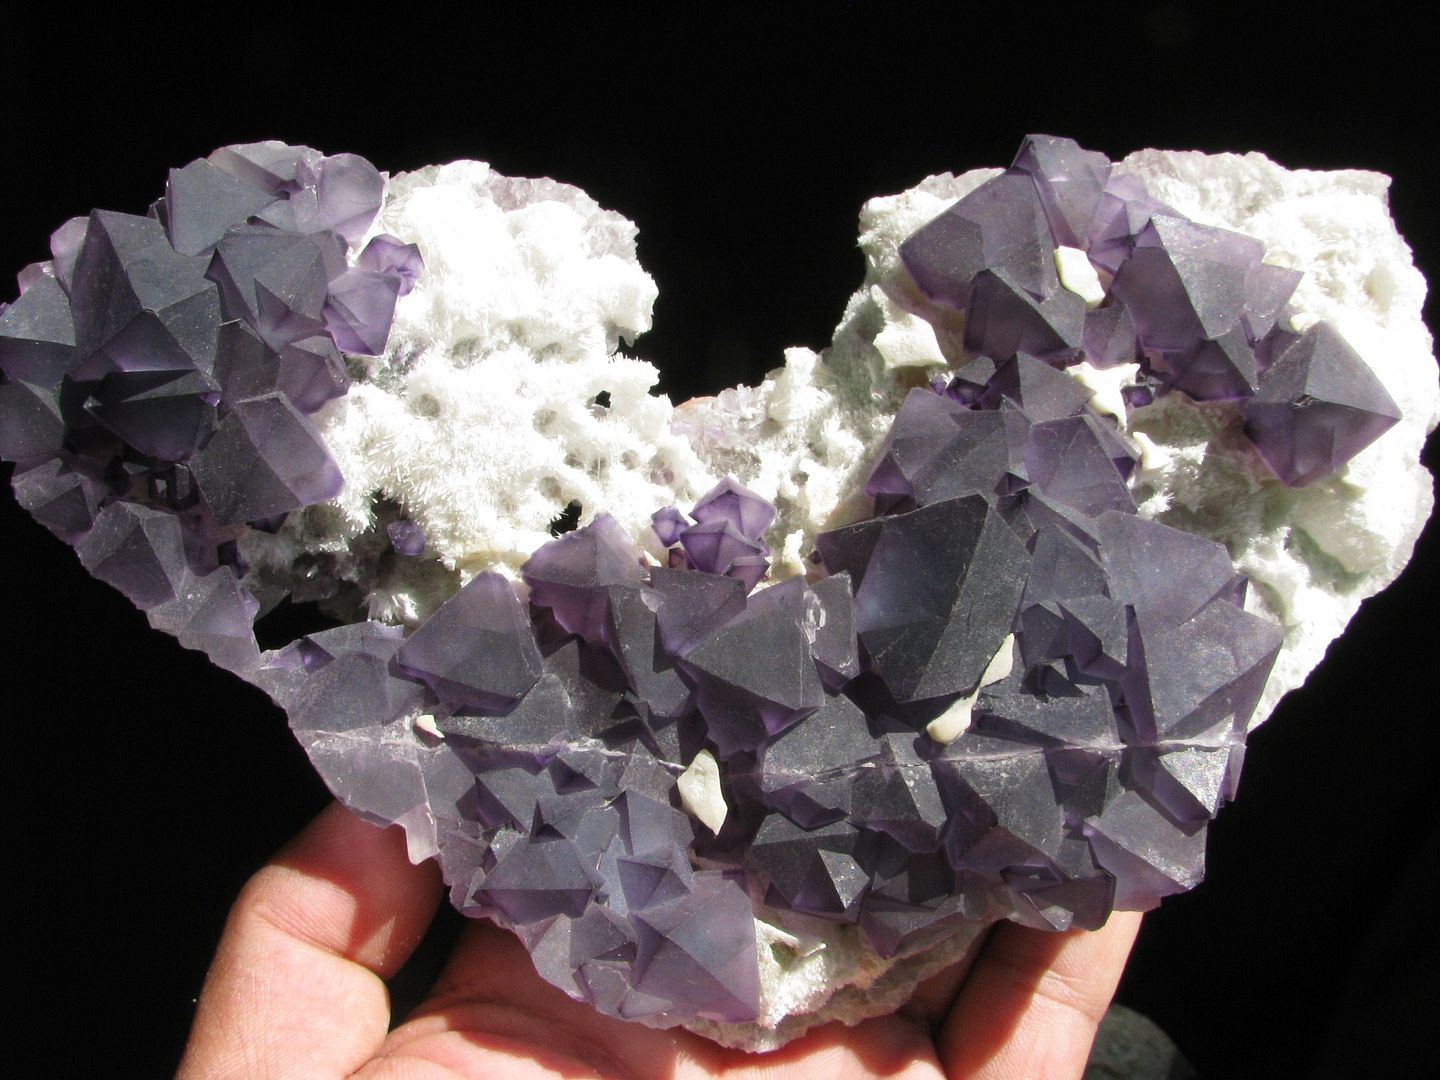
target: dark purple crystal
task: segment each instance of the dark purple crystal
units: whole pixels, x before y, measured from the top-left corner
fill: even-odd
[[[1399,421],[1400,411],[1368,366],[1327,323],[1313,326],[1274,360],[1261,380],[1258,393],[1243,405],[1247,433],[1275,474],[1289,486],[1304,486],[1333,472]]]
[[[1055,243],[1036,184],[1026,174],[1013,170],[984,184],[901,244],[900,257],[922,292],[933,301],[966,312],[965,346],[974,353],[1002,357],[1021,351],[1049,357],[1073,358],[1080,348],[1084,321],[1084,302],[1075,294],[1061,288],[1055,265]]]

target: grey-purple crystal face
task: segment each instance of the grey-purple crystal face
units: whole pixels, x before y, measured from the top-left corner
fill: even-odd
[[[1011,167],[910,237],[900,255],[924,295],[964,314],[963,362],[902,402],[865,483],[874,515],[818,536],[811,577],[764,584],[776,507],[727,477],[688,510],[663,506],[652,519],[666,562],[658,566],[608,514],[536,550],[514,582],[482,572],[412,630],[359,621],[262,653],[254,619],[279,600],[236,554],[242,532],[334,497],[344,482],[310,417],[349,386],[342,352],[379,353],[395,306],[424,268],[417,249],[383,234],[355,253],[380,204],[384,181],[363,159],[268,143],[227,148],[175,172],[149,217],[97,212],[55,232],[52,261],[22,273],[22,295],[0,315],[0,452],[15,462],[18,500],[161,627],[271,694],[336,796],[368,820],[405,825],[413,854],[437,856],[457,908],[513,928],[548,981],[611,1016],[753,1022],[761,1007],[755,920],[793,913],[847,927],[882,958],[920,950],[968,921],[1008,918],[1039,928],[1099,927],[1114,908],[1145,908],[1200,881],[1206,824],[1235,792],[1248,723],[1282,643],[1280,628],[1244,610],[1245,584],[1222,546],[1138,516],[1129,483],[1138,455],[1065,366],[1140,364],[1132,407],[1172,391],[1235,409],[1262,462],[1288,485],[1310,484],[1334,471],[1397,420],[1398,409],[1353,350],[1326,325],[1295,334],[1284,315],[1298,275],[1266,264],[1257,241],[1187,221],[1071,140],[1032,136]],[[1106,294],[1091,310],[1057,273],[1057,248],[1081,251]],[[403,515],[384,526],[385,559],[423,558],[425,532]],[[679,780],[717,773],[721,815],[696,811]]]

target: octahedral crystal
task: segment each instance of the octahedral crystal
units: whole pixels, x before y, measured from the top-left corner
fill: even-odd
[[[1321,322],[1313,326],[1280,353],[1262,375],[1257,393],[1242,405],[1247,433],[1273,471],[1288,485],[1305,485],[1332,473],[1399,420],[1401,412],[1366,365],[1331,327]]]
[[[1246,586],[1223,546],[1140,516],[1133,492],[1142,452],[1094,407],[1094,391],[1065,368],[1139,366],[1125,399],[1135,409],[1173,391],[1232,410],[1258,454],[1284,485],[1309,485],[1336,471],[1400,417],[1375,376],[1330,326],[1290,324],[1298,272],[1266,263],[1259,241],[1185,219],[1104,158],[1062,138],[1029,136],[1012,164],[900,244],[910,304],[958,336],[962,354],[946,377],[908,392],[875,454],[865,487],[874,512],[817,537],[810,576],[766,584],[776,506],[727,476],[689,509],[659,508],[646,547],[606,513],[534,550],[514,581],[476,572],[410,629],[359,621],[261,653],[252,623],[281,598],[240,541],[339,494],[344,483],[315,417],[351,388],[345,354],[382,354],[397,302],[424,280],[422,251],[387,233],[355,252],[381,205],[385,180],[363,159],[270,142],[228,147],[173,172],[150,217],[98,211],[55,232],[51,261],[26,269],[20,297],[0,314],[0,441],[21,503],[163,628],[264,688],[288,710],[294,730],[332,791],[369,820],[406,825],[413,857],[437,856],[457,907],[515,929],[547,980],[609,1014],[629,1018],[753,1022],[761,1006],[755,917],[763,909],[849,925],[882,958],[926,947],[964,921],[1007,917],[1044,928],[1098,927],[1114,907],[1144,908],[1200,880],[1206,823],[1234,792],[1246,727],[1281,645],[1281,628],[1245,610]],[[372,529],[380,566],[436,569],[422,525],[390,503]],[[726,812],[692,814],[695,798]]]

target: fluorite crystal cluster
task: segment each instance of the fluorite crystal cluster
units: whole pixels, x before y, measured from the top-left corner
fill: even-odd
[[[261,604],[236,582],[245,574],[234,543],[241,528],[274,528],[288,512],[335,497],[345,482],[308,415],[345,392],[349,381],[341,351],[373,354],[384,347],[397,296],[409,285],[419,264],[418,252],[381,235],[350,261],[349,246],[362,237],[381,205],[385,181],[365,159],[273,143],[226,147],[170,174],[165,194],[146,217],[102,211],[66,223],[52,236],[52,259],[21,272],[21,296],[0,315],[0,452],[17,463],[16,496],[42,523],[76,546],[86,567],[148,611],[160,606],[202,642],[213,634],[244,639]],[[196,619],[195,589],[214,598],[204,618]]]
[[[1190,220],[1150,195],[1138,178],[1068,140],[1031,136],[1009,169],[981,184],[899,245],[916,313],[957,346],[945,375],[904,395],[862,478],[869,510],[811,536],[807,574],[769,582],[776,504],[727,475],[685,513],[664,505],[641,537],[603,511],[531,553],[515,575],[473,568],[410,625],[365,618],[262,652],[253,625],[286,591],[246,562],[246,538],[276,533],[291,513],[332,500],[347,481],[313,418],[341,404],[352,383],[345,358],[382,355],[397,304],[427,272],[418,247],[372,229],[386,180],[362,159],[269,143],[226,148],[171,174],[165,195],[144,218],[98,211],[56,231],[51,260],[21,272],[21,296],[0,315],[0,443],[22,504],[163,628],[269,692],[337,797],[371,821],[405,825],[413,858],[438,857],[456,907],[514,929],[546,979],[608,1014],[658,1023],[748,1024],[763,1015],[762,943],[803,944],[790,930],[830,926],[885,962],[1003,917],[1041,928],[1100,927],[1114,908],[1145,908],[1201,879],[1206,823],[1236,790],[1246,730],[1285,639],[1282,628],[1247,605],[1247,583],[1224,546],[1141,514],[1134,494],[1150,448],[1107,416],[1095,374],[1128,369],[1121,411],[1176,394],[1234,416],[1258,468],[1297,488],[1331,475],[1401,418],[1382,382],[1336,331],[1289,305],[1301,274],[1266,262],[1260,241]],[[440,565],[426,530],[400,508],[366,537],[388,566]]]
[[[1027,137],[1010,169],[965,197],[902,244],[901,257],[919,287],[933,301],[965,312],[964,345],[972,356],[1000,359],[1025,352],[1061,369],[1082,360],[1100,369],[1138,361],[1145,376],[1139,393],[1183,392],[1195,400],[1240,402],[1250,438],[1274,473],[1287,485],[1302,486],[1332,473],[1400,419],[1398,408],[1368,366],[1331,327],[1319,322],[1297,332],[1286,307],[1303,274],[1263,262],[1264,243],[1238,233],[1192,221],[1153,198],[1132,175],[1111,175],[1111,162],[1065,138]],[[983,380],[956,376],[961,401]],[[1013,375],[1005,387],[991,392],[992,402],[1018,386]]]

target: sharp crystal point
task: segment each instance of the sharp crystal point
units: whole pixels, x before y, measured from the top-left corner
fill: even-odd
[[[208,157],[209,161],[230,174],[276,196],[293,194],[314,181],[315,173],[324,155],[308,147],[291,146],[274,140],[260,142],[228,146],[217,150]]]
[[[503,709],[517,702],[529,692],[542,675],[542,661],[524,609],[511,584],[498,574],[483,572],[452,597],[406,640],[396,657],[399,664],[408,673],[425,682],[441,700],[456,705]]]
[[[765,734],[777,732],[822,705],[825,695],[805,632],[789,613],[779,608],[761,612],[748,611],[692,648],[683,660],[683,666],[695,680],[699,706],[723,755],[739,749],[753,749]]]
[[[262,226],[244,226],[230,230],[219,244],[209,267],[209,275],[218,285],[227,317],[246,319],[273,348],[325,331],[325,308],[330,275],[323,246],[312,238]]]
[[[775,517],[776,512],[773,504],[727,477],[721,481],[701,498],[692,509],[691,516],[698,524],[720,520],[729,522],[742,535],[754,541],[758,541]]]
[[[173,599],[183,582],[186,563],[180,523],[173,515],[126,503],[113,503],[100,512],[93,526],[77,546],[77,553],[88,571],[118,589],[139,608],[146,610]]]
[[[986,182],[902,243],[900,250],[902,261],[924,294],[938,303],[963,310],[967,307],[975,277],[982,273],[1005,272],[1018,288],[1037,298],[1049,295],[1059,287],[1054,262],[1054,244],[1036,186],[1027,175],[1005,174]]]
[[[856,594],[856,627],[874,671],[898,700],[909,701],[971,691],[1013,623],[1028,570],[1029,555],[1017,537],[981,497],[952,499],[885,520]],[[912,573],[920,563],[928,567],[924,574]]]
[[[1035,183],[1057,244],[1079,247],[1090,231],[1111,171],[1110,162],[1100,153],[1083,150],[1074,140],[1046,135],[1030,135],[1024,140],[1011,168],[1029,175]]]
[[[1081,413],[1090,398],[1089,392],[1074,378],[1024,352],[1020,352],[997,365],[995,372],[988,381],[978,403],[985,408],[999,408],[1002,398],[1008,398],[1021,409],[1031,422],[1040,422],[1067,418]]]
[[[384,352],[402,278],[390,273],[350,268],[330,283],[323,312],[324,326],[341,350],[364,355],[378,355]]]
[[[75,345],[75,326],[69,299],[58,281],[43,277],[0,313],[0,369],[8,378],[54,389],[78,361]]]
[[[521,568],[521,574],[530,589],[532,602],[550,609],[561,626],[567,631],[596,644],[604,639],[609,585],[639,584],[644,580],[643,557],[638,547],[610,515],[601,513],[588,525],[561,536],[538,549]]]
[[[39,463],[56,456],[63,449],[65,426],[58,399],[54,392],[21,380],[0,384],[0,457],[19,463]]]
[[[1401,411],[1369,368],[1328,324],[1320,323],[1310,328],[1276,358],[1264,374],[1258,394],[1243,405],[1247,433],[1275,474],[1288,486],[1304,486],[1336,471],[1398,421]]]
[[[279,350],[275,384],[298,410],[307,414],[314,414],[327,402],[343,396],[351,383],[343,361],[332,336],[318,335],[287,344]]]
[[[662,598],[657,614],[658,628],[664,647],[675,656],[682,656],[693,646],[745,611],[745,584],[733,578],[653,566],[650,571],[650,585]]]
[[[171,170],[164,198],[166,231],[175,250],[186,255],[202,255],[212,250],[230,228],[243,223],[275,201],[275,195],[233,176],[209,161],[200,159],[180,169]]]

